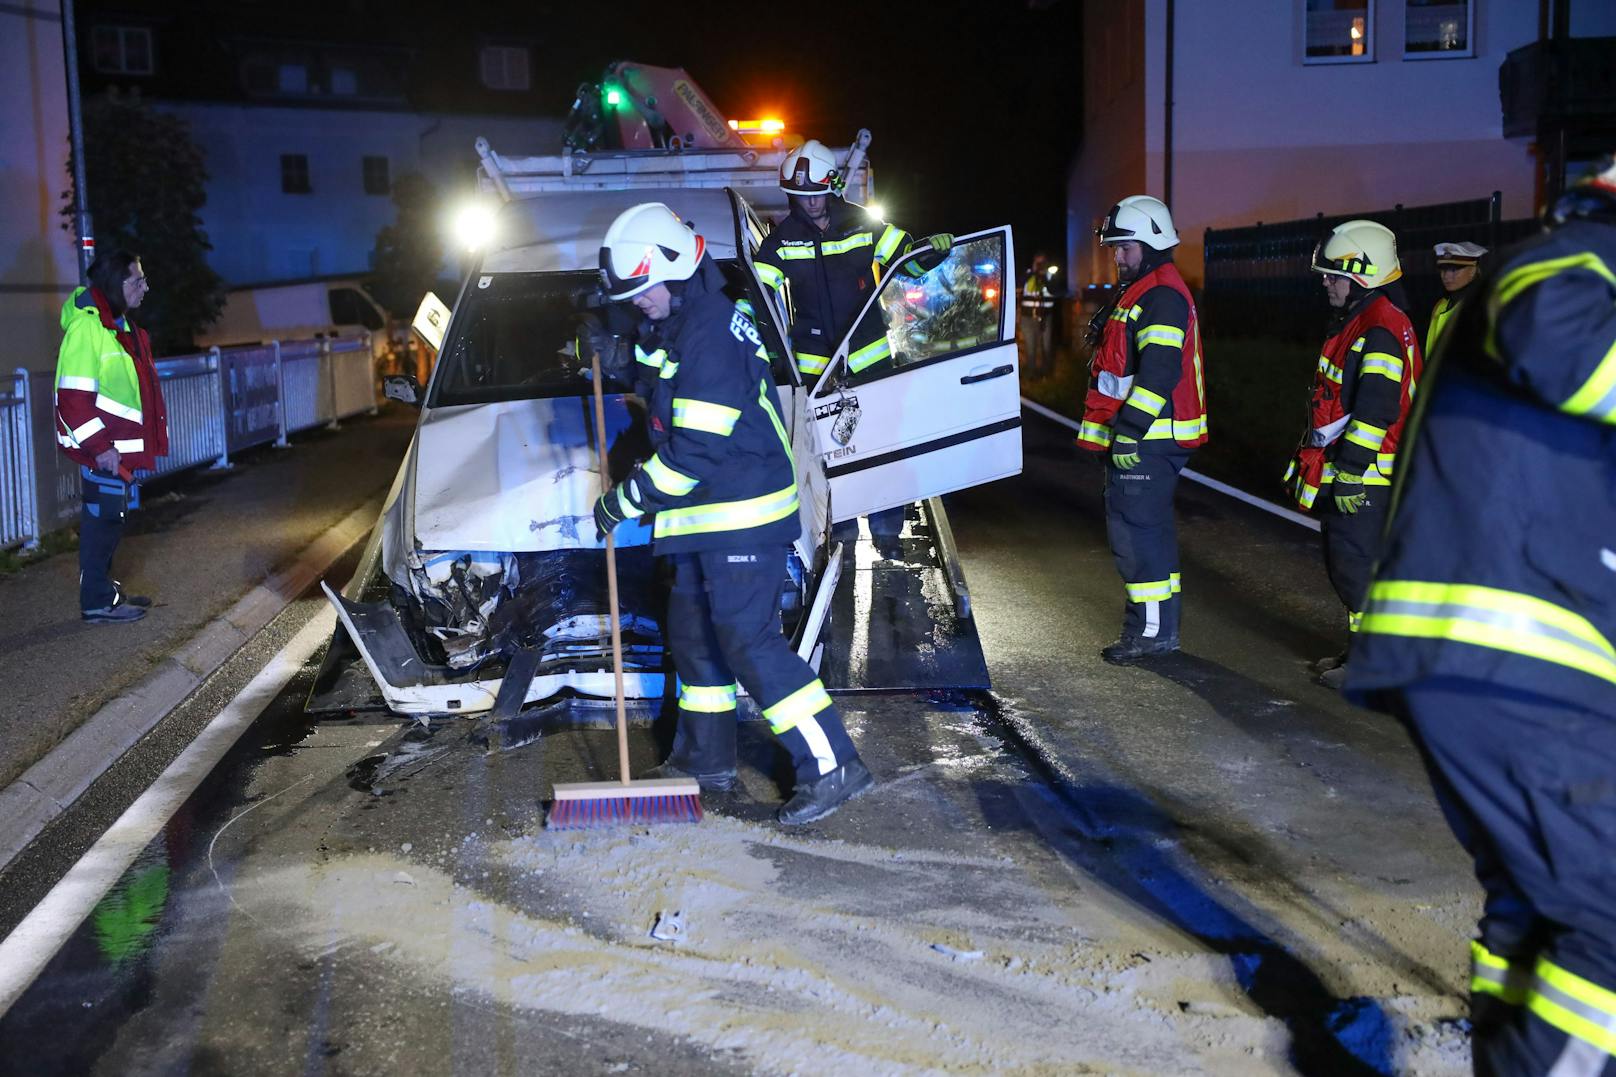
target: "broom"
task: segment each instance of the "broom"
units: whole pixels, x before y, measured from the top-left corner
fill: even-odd
[[[609,532],[605,542],[615,687],[616,727],[620,781],[555,784],[553,802],[545,824],[549,829],[583,829],[623,823],[699,822],[702,816],[699,785],[694,778],[631,780],[627,737],[622,649],[614,536]],[[612,489],[608,465],[600,358],[597,350],[592,357],[596,435],[603,493]]]

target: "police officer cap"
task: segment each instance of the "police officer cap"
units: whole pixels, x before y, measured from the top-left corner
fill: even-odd
[[[1474,243],[1466,242],[1446,242],[1437,244],[1434,248],[1438,265],[1448,264],[1457,265],[1472,265],[1488,252],[1486,248]]]

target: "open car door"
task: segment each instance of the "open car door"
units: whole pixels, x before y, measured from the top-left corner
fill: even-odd
[[[839,521],[1017,474],[1022,468],[1021,416],[1013,286],[1006,292],[1014,264],[1011,230],[1006,226],[959,237],[940,265],[922,270],[936,255],[923,245],[889,270],[815,386],[810,400],[818,442],[830,478],[832,519]],[[891,355],[854,373],[847,362],[855,340],[865,354],[878,346],[883,332]]]

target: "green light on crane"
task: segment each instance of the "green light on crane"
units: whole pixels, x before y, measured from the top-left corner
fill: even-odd
[[[623,97],[621,91],[615,87],[608,87],[605,92],[605,102],[608,107],[614,108],[620,106],[623,102]]]

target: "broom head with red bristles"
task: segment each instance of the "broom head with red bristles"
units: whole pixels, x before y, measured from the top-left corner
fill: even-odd
[[[554,799],[545,824],[547,829],[583,829],[624,824],[698,822],[702,819],[699,784],[693,778],[651,779],[628,782],[600,782],[559,784],[554,787]]]

